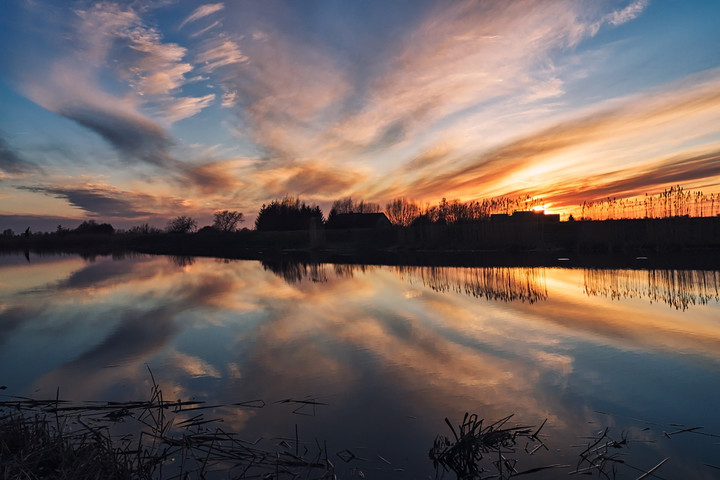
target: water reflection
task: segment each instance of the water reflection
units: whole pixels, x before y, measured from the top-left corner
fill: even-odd
[[[195,262],[195,257],[189,256],[184,256],[176,255],[170,257],[170,258],[174,265],[182,268],[192,266]]]
[[[694,305],[704,305],[711,301],[720,302],[720,271],[680,270],[583,269],[583,290],[587,296],[601,296],[616,300],[623,299],[646,299],[653,303],[662,303],[683,311]],[[419,284],[440,293],[461,293],[472,297],[505,302],[526,302],[531,304],[549,299],[545,267],[477,267],[395,266],[391,268],[399,277],[413,285]],[[297,284],[306,281],[325,284],[335,278],[345,277],[352,278],[355,273],[364,273],[380,267],[366,265],[344,264],[323,264],[282,259],[262,262],[263,268],[274,273],[290,284]]]
[[[617,413],[611,421],[625,429],[628,417],[705,425],[709,431],[720,431],[714,404],[720,393],[720,328],[717,302],[695,303],[692,314],[628,297],[588,294],[588,284],[603,288],[628,272],[603,275],[579,270],[551,269],[395,267],[231,261],[196,258],[192,263],[167,257],[140,256],[118,260],[100,256],[91,262],[76,257],[0,260],[0,382],[17,394],[54,396],[57,386],[75,400],[102,399],[135,400],[147,397],[149,364],[168,398],[208,400],[214,404],[230,404],[260,398],[269,405],[261,411],[218,409],[226,428],[240,432],[247,438],[288,436],[296,423],[304,437],[326,439],[338,449],[360,445],[368,468],[379,478],[426,478],[432,469],[426,454],[437,434],[445,430],[444,418],[458,419],[468,410],[494,420],[515,412],[518,421],[536,425],[546,419],[554,453],[609,421],[595,410]],[[691,282],[667,279],[665,285],[682,285],[711,296],[718,275],[694,274]],[[674,472],[690,472],[686,464],[699,465],[714,452],[693,444],[700,450],[680,454]],[[314,399],[324,404],[312,416],[296,415],[297,404],[275,403],[287,399]],[[668,451],[660,431],[646,459],[660,461]],[[549,462],[568,463],[571,458],[552,453]],[[650,435],[639,427],[631,430],[637,437]],[[710,474],[693,472],[692,478],[711,478]],[[549,463],[546,455],[537,460],[539,465]]]
[[[588,295],[600,295],[613,299],[642,298],[647,299],[651,302],[661,302],[680,310],[684,310],[693,305],[704,305],[711,301],[720,302],[720,272],[716,271],[681,270],[605,270],[592,269],[584,271],[584,278],[585,290]]]
[[[277,260],[264,260],[262,263],[264,269],[272,272],[282,278],[287,282],[291,284],[299,283],[304,280],[309,280],[316,283],[323,283],[328,281],[327,273],[325,264],[299,262],[297,261],[285,259],[279,259]]]
[[[546,300],[548,296],[544,268],[519,268],[499,267],[477,268],[436,267],[399,266],[394,269],[404,278],[411,282],[419,281],[424,285],[438,292],[448,292],[463,293],[472,297],[509,302],[514,301],[533,303],[542,300]]]
[[[331,274],[338,278],[353,278],[356,273],[365,273],[379,267],[371,265],[345,264],[327,264],[311,262],[305,262],[284,258],[278,259],[268,259],[261,262],[264,269],[273,273],[283,279],[290,284],[296,284],[306,280],[315,283],[325,283],[329,281]]]

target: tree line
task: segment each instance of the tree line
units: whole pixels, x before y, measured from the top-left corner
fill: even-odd
[[[467,201],[441,199],[437,204],[421,203],[401,197],[389,201],[383,210],[380,204],[346,197],[333,202],[327,219],[317,204],[308,204],[296,197],[287,196],[262,205],[255,219],[254,226],[257,231],[283,231],[308,229],[311,225],[333,227],[340,216],[347,214],[372,214],[383,213],[392,224],[404,227],[431,224],[447,225],[475,223],[489,219],[492,214],[510,214],[516,211],[526,211],[542,207],[544,199],[527,195],[513,198],[505,197]],[[603,200],[581,203],[579,220],[608,220],[626,218],[658,218],[684,216],[714,216],[720,214],[720,194],[704,194],[698,191],[688,191],[679,186],[674,186],[658,194],[632,198],[608,198]],[[198,221],[190,216],[182,215],[172,218],[162,230],[146,223],[128,229],[124,233],[140,235],[165,233],[180,234],[195,232],[237,232],[245,219],[244,213],[233,210],[218,210],[213,215],[213,223],[198,229]],[[66,229],[59,225],[54,233],[61,235],[113,234],[116,230],[109,224],[86,220],[74,229]],[[14,236],[12,229],[4,229],[2,236]],[[23,234],[28,237],[31,233],[29,228]]]

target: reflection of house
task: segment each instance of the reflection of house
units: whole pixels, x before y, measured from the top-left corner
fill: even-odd
[[[331,216],[328,220],[328,228],[345,229],[360,229],[383,228],[391,227],[391,223],[384,213],[346,213],[344,214],[338,214]]]

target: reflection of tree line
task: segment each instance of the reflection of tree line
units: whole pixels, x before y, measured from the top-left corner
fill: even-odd
[[[705,304],[713,300],[720,303],[720,271],[678,270],[647,270],[585,269],[584,274],[584,290],[587,295],[607,297],[613,299],[646,298],[653,302],[661,302],[679,309],[685,309],[692,305]],[[490,300],[515,301],[534,303],[548,298],[544,268],[516,267],[443,267],[417,266],[394,266],[394,271],[404,280],[419,283],[441,293],[453,292]],[[365,272],[379,267],[371,265],[343,264],[326,264],[285,260],[263,261],[263,267],[279,276],[292,285],[305,280],[317,283],[329,282],[331,276],[338,278],[352,278],[355,272]]]
[[[662,302],[678,309],[686,310],[690,305],[705,304],[712,300],[720,301],[720,271],[680,270],[609,270],[587,269],[584,274],[585,293],[595,296],[600,295],[614,299],[633,298],[646,298],[653,302]]]
[[[266,271],[270,271],[283,279],[290,284],[297,284],[304,280],[308,280],[314,283],[325,283],[329,281],[329,272],[333,272],[336,278],[352,278],[356,271],[363,273],[377,267],[369,265],[333,264],[302,262],[281,259],[279,260],[262,260],[263,267]]]
[[[424,285],[438,292],[454,292],[491,300],[518,301],[533,303],[548,298],[544,268],[514,267],[486,267],[478,268],[398,266],[394,267],[401,277],[412,281],[419,280]]]
[[[505,267],[471,268],[449,267],[397,266],[394,268],[401,278],[410,282],[417,281],[437,292],[452,292],[461,293],[475,297],[495,300],[533,302],[547,299],[547,290],[543,268],[513,268]],[[272,272],[291,284],[296,284],[306,280],[317,283],[328,282],[331,274],[338,278],[352,278],[357,271],[362,273],[379,267],[371,265],[345,264],[323,264],[281,260],[262,262],[264,269]]]

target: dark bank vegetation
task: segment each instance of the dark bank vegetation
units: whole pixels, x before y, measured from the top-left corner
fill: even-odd
[[[33,233],[28,229],[21,235],[6,229],[0,237],[0,249],[13,250],[110,252],[125,249],[139,252],[178,255],[197,255],[239,258],[258,258],[286,253],[309,252],[329,262],[341,256],[361,262],[403,264],[442,262],[444,257],[472,257],[483,252],[499,252],[515,255],[544,252],[556,258],[563,255],[570,256],[616,254],[631,257],[688,254],[716,257],[720,252],[720,202],[715,195],[706,195],[674,187],[656,196],[646,196],[644,200],[608,200],[583,204],[581,217],[561,222],[559,216],[532,209],[541,206],[541,199],[531,197],[499,198],[467,202],[443,199],[435,205],[423,205],[401,198],[393,199],[382,212],[379,204],[346,198],[335,201],[326,220],[319,206],[305,203],[296,197],[285,197],[262,206],[255,220],[253,230],[239,229],[245,215],[239,211],[222,210],[215,213],[213,223],[199,229],[196,219],[182,215],[171,219],[163,231],[145,223],[121,232],[110,225],[89,220],[74,229],[59,227],[52,233]],[[639,213],[638,218],[621,218]]]

